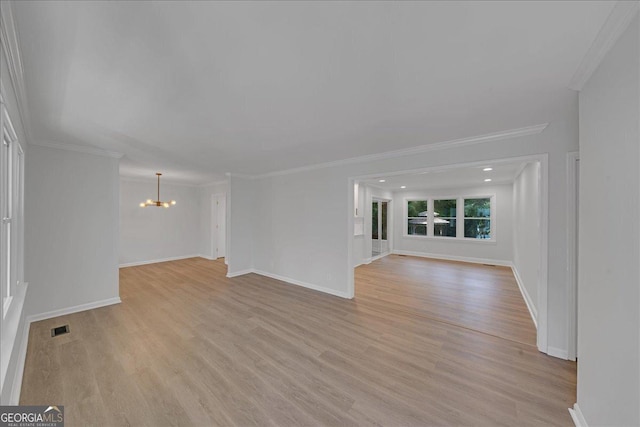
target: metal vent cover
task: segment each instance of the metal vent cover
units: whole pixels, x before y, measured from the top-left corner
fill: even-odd
[[[51,329],[51,336],[54,337],[64,334],[69,333],[69,325],[65,325],[57,327]]]

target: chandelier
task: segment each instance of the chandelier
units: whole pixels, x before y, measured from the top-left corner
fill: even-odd
[[[168,202],[162,202],[160,199],[160,179],[161,173],[156,173],[158,182],[157,187],[157,200],[153,200],[149,199],[144,202],[140,203],[140,207],[154,206],[158,207],[162,207],[169,208],[171,204],[172,205],[176,205],[176,201],[172,200]]]

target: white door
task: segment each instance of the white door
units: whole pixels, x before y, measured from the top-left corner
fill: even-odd
[[[226,198],[225,194],[212,195],[212,201],[211,212],[212,216],[211,231],[212,231],[211,236],[212,258],[216,259],[221,257],[225,257],[226,247]]]

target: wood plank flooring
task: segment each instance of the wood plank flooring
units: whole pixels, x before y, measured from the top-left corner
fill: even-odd
[[[385,310],[403,311],[415,315],[423,316],[525,344],[536,345],[536,330],[511,269],[507,267],[484,265],[396,255],[390,255],[379,260],[373,265],[364,265],[357,269],[356,297],[358,302],[365,301],[372,306],[384,306]]]
[[[424,426],[439,425],[495,426],[572,425],[567,409],[575,402],[576,364],[543,355],[515,331],[515,340],[498,337],[509,328],[491,334],[473,330],[475,319],[463,310],[467,307],[435,303],[423,313],[410,300],[413,293],[428,301],[428,295],[445,298],[435,290],[417,291],[420,265],[433,261],[400,257],[386,258],[356,270],[356,299],[345,300],[253,274],[227,280],[225,264],[198,258],[122,269],[120,274],[121,304],[32,323],[20,404],[64,404],[68,426],[261,425],[293,426],[342,425]],[[400,292],[392,271],[406,269],[413,277],[397,297],[379,297]],[[69,323],[71,333],[51,339],[50,328]],[[448,263],[454,274],[469,275],[455,271],[469,267]],[[504,271],[496,270],[497,280],[503,280]],[[446,312],[456,309],[462,320]],[[476,312],[470,292],[467,303]],[[434,263],[427,270],[439,271]]]

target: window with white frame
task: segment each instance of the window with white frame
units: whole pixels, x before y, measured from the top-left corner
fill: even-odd
[[[0,126],[1,133],[0,160],[1,167],[0,178],[0,191],[2,200],[0,204],[1,223],[0,234],[0,293],[2,300],[2,316],[5,317],[9,310],[18,285],[20,272],[22,268],[22,249],[23,187],[24,154],[11,123],[6,109],[2,103]]]
[[[436,199],[433,204],[434,208],[433,217],[434,236],[445,237],[456,237],[457,233],[457,199]]]
[[[434,238],[444,238],[456,240],[495,241],[494,225],[495,195],[481,196],[427,197],[412,199],[405,199],[405,236],[412,236]]]
[[[491,239],[491,198],[464,198],[464,238],[485,239]]]
[[[428,217],[428,200],[409,200],[407,206],[408,217],[407,220],[407,231],[408,235],[420,235],[425,236],[427,235]]]

